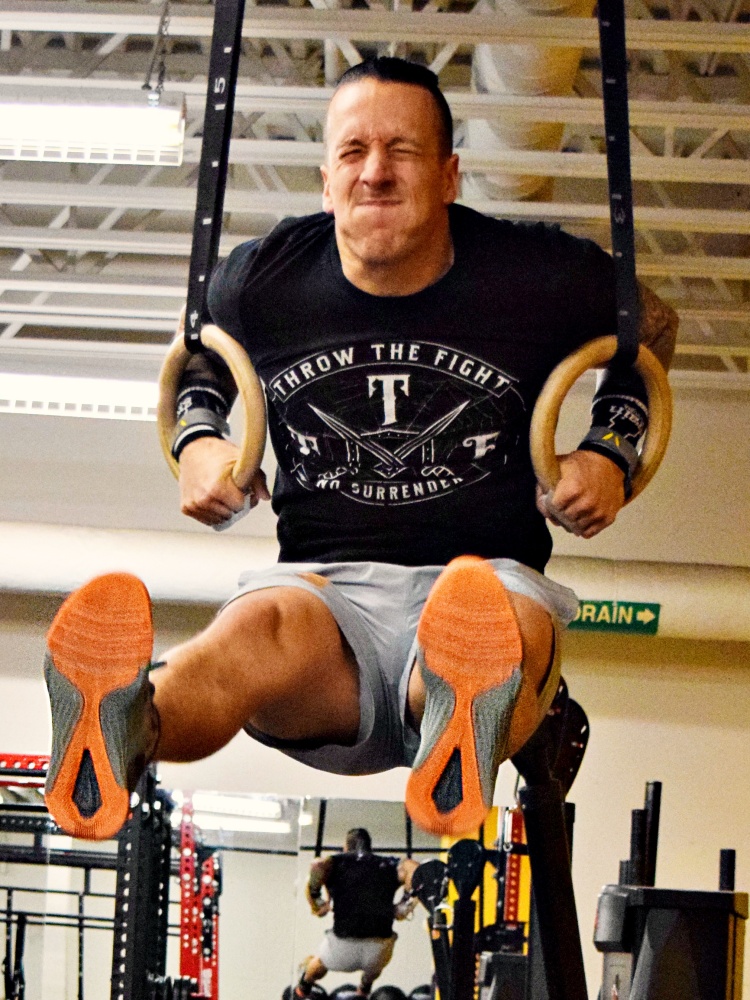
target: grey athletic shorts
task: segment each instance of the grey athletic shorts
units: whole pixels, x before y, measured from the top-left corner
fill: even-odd
[[[329,971],[350,972],[362,970],[370,979],[377,978],[391,959],[397,937],[396,933],[387,938],[341,938],[335,935],[333,930],[326,930],[324,939],[316,955]]]
[[[345,563],[286,563],[240,576],[239,590],[231,600],[250,592],[277,587],[296,587],[313,594],[328,607],[357,659],[360,677],[360,724],[356,742],[349,746],[277,739],[267,736],[248,724],[245,729],[252,737],[318,770],[347,775],[378,773],[399,766],[411,766],[419,746],[419,736],[404,722],[408,681],[415,654],[417,622],[429,591],[444,566],[409,567],[373,562]],[[577,613],[578,601],[572,590],[513,560],[499,559],[490,561],[507,589],[535,600],[549,612],[558,630],[567,625]],[[325,579],[325,585],[316,585],[299,574],[314,574]]]

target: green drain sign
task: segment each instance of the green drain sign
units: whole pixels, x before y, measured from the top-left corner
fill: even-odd
[[[576,616],[569,628],[573,629],[631,633],[653,635],[657,634],[661,604],[650,603],[627,602],[592,600],[580,600]]]

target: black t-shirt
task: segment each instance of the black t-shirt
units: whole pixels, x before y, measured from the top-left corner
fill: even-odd
[[[513,558],[542,572],[551,552],[551,537],[535,505],[535,480],[527,444],[531,414],[541,386],[557,363],[588,339],[615,331],[613,260],[595,244],[542,224],[525,225],[492,219],[459,205],[449,211],[456,261],[443,278],[415,295],[379,298],[359,290],[344,277],[330,214],[283,221],[265,239],[240,245],[216,270],[209,289],[209,308],[214,321],[243,345],[266,388],[270,433],[279,466],[273,494],[282,561],[379,561],[410,565],[441,565],[460,554]]]
[[[326,887],[332,899],[334,916],[333,931],[339,938],[386,938],[391,936],[394,916],[394,895],[400,884],[397,859],[370,853],[345,852],[330,857],[330,870],[326,880]]]

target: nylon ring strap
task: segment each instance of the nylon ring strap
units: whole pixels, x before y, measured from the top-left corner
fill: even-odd
[[[235,95],[238,71],[245,0],[216,0],[200,161],[188,283],[185,328],[185,346],[192,354],[202,350],[200,335],[210,277],[217,262],[227,175]]]
[[[615,294],[617,313],[617,350],[608,368],[631,366],[635,362],[639,347],[639,315],[640,311],[635,262],[635,242],[632,195],[624,0],[599,0],[597,12],[599,27],[603,98],[610,211],[611,238],[615,270]]]

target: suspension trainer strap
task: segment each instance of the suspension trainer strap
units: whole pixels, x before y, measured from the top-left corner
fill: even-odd
[[[635,240],[633,216],[627,77],[624,0],[598,0],[598,15],[610,209],[611,237],[615,269],[615,293],[617,312],[617,350],[609,368],[634,364],[639,350],[639,301],[635,263]]]
[[[200,335],[210,277],[217,261],[229,156],[235,93],[237,80],[245,0],[216,0],[203,129],[203,138],[198,176],[197,195],[188,283],[185,331],[185,347],[193,353],[202,349]]]

